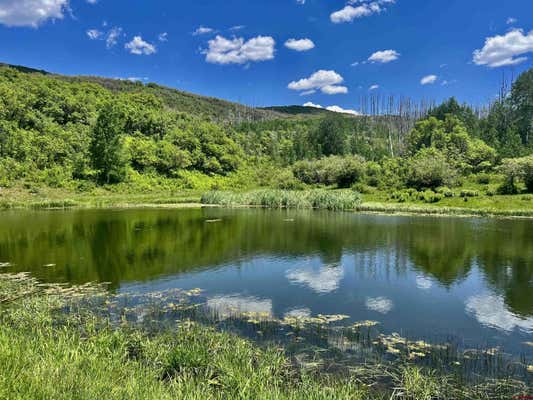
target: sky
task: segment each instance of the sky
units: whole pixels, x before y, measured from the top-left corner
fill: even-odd
[[[486,104],[497,94],[503,77],[510,79],[533,65],[533,0],[190,0],[0,0],[0,62],[27,66],[67,75],[92,75],[153,82],[191,92],[257,106],[305,104],[358,112],[360,97],[374,93],[440,101],[452,96],[474,105]]]

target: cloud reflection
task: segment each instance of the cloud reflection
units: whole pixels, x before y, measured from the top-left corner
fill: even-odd
[[[218,314],[219,318],[226,318],[244,313],[259,313],[271,316],[273,315],[272,306],[272,299],[260,299],[250,296],[243,296],[235,294],[236,295],[222,295],[213,297],[207,300],[207,307],[212,311]]]
[[[504,299],[500,296],[488,294],[483,294],[470,297],[465,303],[465,308],[467,313],[472,315],[477,319],[480,324],[508,332],[510,332],[517,328],[528,333],[533,333],[533,318],[529,317],[524,319],[518,317],[509,310],[505,304]]]
[[[330,265],[328,266],[321,267],[319,271],[297,269],[288,271],[286,276],[291,283],[305,285],[318,294],[323,294],[330,293],[338,289],[340,285],[340,283],[344,276],[344,270],[342,265]]]
[[[394,307],[393,301],[385,297],[378,297],[376,298],[367,298],[365,304],[367,309],[384,314],[389,313]]]

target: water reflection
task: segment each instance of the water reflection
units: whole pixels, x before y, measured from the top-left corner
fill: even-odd
[[[382,314],[386,314],[390,312],[394,307],[393,301],[385,297],[379,297],[375,298],[367,298],[365,304],[368,309]]]
[[[287,278],[291,283],[304,285],[313,291],[318,294],[324,294],[332,292],[339,288],[341,281],[344,276],[344,269],[342,265],[333,264],[324,266],[318,269],[318,271],[314,269],[296,269],[287,271]]]
[[[345,314],[356,320],[380,319],[385,329],[410,331],[414,335],[428,335],[438,332],[444,337],[457,336],[480,342],[496,339],[517,344],[531,340],[523,336],[532,333],[533,303],[533,223],[529,220],[514,220],[378,216],[326,212],[206,209],[202,210],[87,210],[60,212],[5,212],[0,215],[0,266],[9,271],[30,271],[43,281],[82,283],[92,281],[109,282],[115,291],[136,290],[143,286],[159,289],[178,287],[207,289],[208,307],[222,314],[232,310],[267,313],[278,317],[288,314]]]
[[[465,304],[467,312],[473,314],[480,324],[510,332],[517,328],[528,333],[533,333],[533,317],[521,318],[510,312],[506,306],[502,297],[491,294],[482,294],[468,298]]]

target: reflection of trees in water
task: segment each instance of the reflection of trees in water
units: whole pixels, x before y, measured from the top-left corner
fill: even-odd
[[[32,270],[43,280],[82,282],[98,280],[111,282],[116,286],[123,281],[143,281],[159,275],[174,274],[236,261],[261,255],[291,257],[318,255],[324,264],[339,264],[346,251],[355,254],[355,267],[359,273],[388,273],[405,274],[411,264],[424,273],[433,277],[446,287],[465,278],[474,264],[478,263],[490,283],[505,297],[506,302],[515,312],[525,315],[533,315],[533,298],[530,294],[533,275],[533,224],[526,220],[477,220],[450,218],[398,217],[370,216],[342,213],[204,209],[200,210],[85,211],[46,213],[5,213],[0,230],[0,260],[15,263],[18,270]],[[220,218],[222,222],[208,223],[204,221]],[[43,267],[54,262],[58,267]]]

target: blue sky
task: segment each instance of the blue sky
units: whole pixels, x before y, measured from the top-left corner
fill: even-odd
[[[485,103],[496,94],[503,74],[511,77],[532,66],[533,48],[533,0],[254,0],[0,0],[0,61],[34,67],[65,74],[95,75],[120,78],[137,78],[193,92],[259,106],[310,103],[356,110],[360,97],[370,93],[392,94],[439,101],[453,95],[464,101],[475,104]]]

